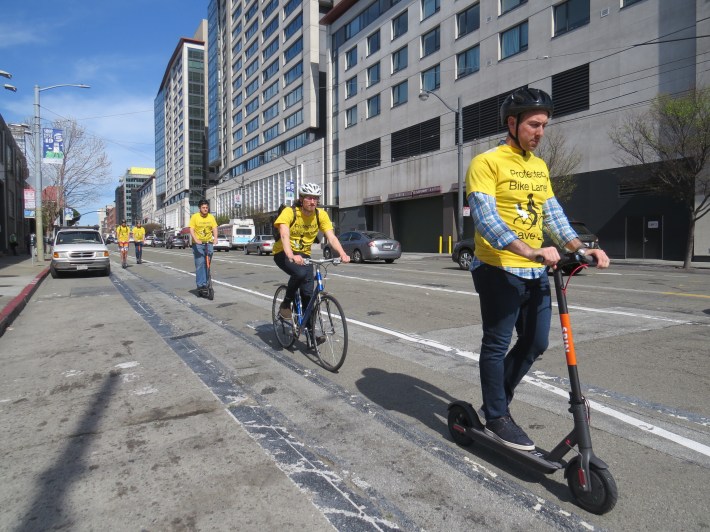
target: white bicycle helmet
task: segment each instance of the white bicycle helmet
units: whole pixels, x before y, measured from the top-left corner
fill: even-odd
[[[314,183],[303,183],[299,189],[299,196],[312,196],[321,197],[322,193],[320,186]]]

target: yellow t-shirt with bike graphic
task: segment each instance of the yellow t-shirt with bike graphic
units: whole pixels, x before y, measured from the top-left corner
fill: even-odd
[[[128,243],[130,236],[130,227],[126,226],[119,225],[116,229],[116,235],[118,243]]]
[[[213,228],[217,227],[217,223],[215,218],[210,212],[204,217],[198,212],[191,216],[189,225],[195,232],[195,234],[200,241],[204,243],[209,243],[213,241]]]
[[[543,218],[542,207],[548,199],[554,196],[546,163],[531,152],[526,152],[524,156],[521,150],[506,144],[490,150],[475,157],[469,166],[466,177],[466,193],[467,197],[474,192],[484,193],[495,198],[498,213],[505,224],[516,234],[519,239],[535,249],[541,247],[543,239]],[[484,263],[496,266],[519,268],[539,268],[541,265],[509,251],[496,249],[476,231],[475,238],[475,255]]]
[[[143,227],[134,227],[132,230],[134,241],[135,242],[143,242],[145,239],[145,228]]]
[[[290,239],[291,248],[294,253],[298,253],[310,256],[311,252],[311,247],[317,236],[319,230],[325,232],[333,229],[333,225],[327,213],[323,210],[319,209],[310,216],[304,216],[300,207],[295,207],[295,221],[294,218],[294,208],[286,207],[277,218],[274,222],[274,226],[278,229],[278,225],[285,224],[290,228]],[[273,254],[279,253],[283,251],[283,244],[281,240],[274,243]]]

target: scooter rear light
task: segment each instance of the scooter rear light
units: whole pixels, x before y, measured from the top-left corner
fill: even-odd
[[[453,424],[452,427],[454,430],[460,433],[465,434],[466,430],[465,427],[462,426],[457,424]]]
[[[583,489],[585,488],[587,484],[586,480],[586,476],[583,469],[581,468],[578,471],[579,486]]]

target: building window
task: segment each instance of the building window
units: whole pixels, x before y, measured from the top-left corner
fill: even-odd
[[[236,112],[233,118],[233,124],[235,125],[241,123],[243,116],[243,114],[242,110],[240,110]]]
[[[257,115],[255,118],[247,122],[245,126],[246,132],[247,136],[248,135],[254,132],[259,126],[259,118]]]
[[[245,22],[247,22],[257,13],[258,7],[258,1],[254,1],[251,6],[249,6],[245,12],[244,16]]]
[[[408,48],[409,47],[405,46],[392,54],[392,72],[393,74],[401,70],[402,70],[408,66]]]
[[[303,73],[303,65],[302,61],[292,67],[284,76],[284,87],[295,81],[301,77]]]
[[[423,90],[433,91],[440,87],[440,65],[437,65],[421,73],[421,86]]]
[[[521,24],[510,29],[500,34],[500,39],[501,59],[504,59],[528,49],[528,23],[526,21]]]
[[[353,97],[357,94],[357,76],[354,76],[346,81],[346,99]]]
[[[625,7],[635,4],[641,1],[642,0],[623,0],[622,3],[622,8]]]
[[[279,39],[275,38],[272,42],[267,45],[263,52],[262,56],[262,60],[265,61],[278,51],[279,47]]]
[[[440,0],[421,0],[421,4],[422,20],[426,19],[436,13],[440,10]]]
[[[235,128],[233,135],[233,139],[236,143],[236,141],[241,141],[243,137],[243,131],[241,127],[236,129]]]
[[[237,159],[241,157],[243,154],[243,146],[239,146],[233,150],[233,159]]]
[[[241,74],[234,79],[233,84],[233,89],[235,90],[239,89],[242,85],[243,84],[243,80]]]
[[[357,64],[357,48],[356,46],[345,52],[345,70],[352,68]]]
[[[257,58],[251,63],[247,66],[245,70],[245,74],[246,78],[248,78],[252,75],[258,70],[259,66],[259,59]]]
[[[456,74],[456,79],[462,78],[480,70],[480,50],[478,45],[477,45],[456,55],[456,65],[457,69]]]
[[[407,11],[405,11],[399,15],[392,20],[392,40],[396,39],[407,32],[408,26]]]
[[[380,114],[380,95],[378,94],[367,100],[367,118],[371,118]]]
[[[557,36],[565,33],[589,23],[590,19],[590,0],[568,0],[554,7],[554,35]]]
[[[262,74],[263,81],[265,82],[273,77],[279,70],[279,61],[277,57],[268,67],[266,67]]]
[[[256,40],[245,49],[245,60],[249,60],[257,51],[259,47],[259,42],[260,41]]]
[[[263,41],[265,41],[278,29],[279,21],[279,17],[274,17],[267,25],[262,32],[263,36]]]
[[[399,160],[438,150],[440,149],[440,120],[438,116],[436,118],[422,122],[401,130],[391,133],[391,159],[393,162]]]
[[[380,32],[378,29],[376,32],[367,37],[367,56],[371,55],[376,52],[380,49]]]
[[[284,9],[284,18],[287,18],[302,2],[302,0],[290,0],[285,4]]]
[[[527,2],[527,0],[500,0],[500,14],[502,15]]]
[[[278,123],[263,132],[263,139],[264,143],[268,142],[273,139],[279,135],[279,125]]]
[[[284,29],[284,40],[288,40],[292,36],[300,29],[302,28],[303,22],[303,17],[302,13],[298,13],[300,14],[292,20]]]
[[[264,90],[262,94],[263,101],[265,102],[275,96],[279,91],[279,85],[277,80]]]
[[[401,83],[392,87],[392,105],[393,107],[404,104],[408,101],[408,80]]]
[[[285,126],[285,130],[291,129],[303,122],[303,111],[301,108],[300,110],[286,118],[284,122]]]
[[[247,117],[259,108],[259,101],[258,97],[256,98],[246,104],[245,109],[245,113]]]
[[[233,100],[233,106],[236,107],[240,107],[242,104],[243,100],[243,96],[241,92],[236,94]]]
[[[436,28],[425,34],[421,38],[421,58],[425,57],[439,50],[440,48],[440,30],[438,26]]]
[[[345,121],[345,128],[353,126],[357,123],[357,106],[354,106],[346,109],[345,116],[346,120]]]
[[[293,59],[302,51],[303,47],[303,38],[299,37],[289,48],[284,51],[284,58],[286,64]]]
[[[477,3],[456,15],[457,39],[479,29],[480,25],[480,4]]]
[[[254,36],[258,30],[258,20],[259,19],[255,20],[253,24],[246,29],[245,34],[245,42],[249,42],[250,38]]]
[[[380,79],[380,62],[374,64],[367,69],[367,88],[377,83],[379,83]]]
[[[265,110],[262,114],[264,123],[265,123],[278,116],[279,110],[279,106],[278,101],[272,105]]]
[[[246,85],[245,90],[245,94],[247,98],[253,94],[259,87],[259,79],[258,77],[253,80],[253,81]]]
[[[303,94],[303,87],[301,84],[290,92],[284,97],[284,108],[286,109],[294,105],[302,100]]]
[[[266,20],[273,11],[278,7],[279,1],[280,0],[271,0],[264,8],[262,11],[262,20]]]
[[[257,136],[247,141],[245,145],[247,153],[248,153],[258,148],[259,144],[259,137]]]
[[[552,97],[555,105],[554,116],[562,116],[582,111],[589,110],[590,104],[590,93],[589,64],[585,64],[578,67],[556,74],[552,76]]]

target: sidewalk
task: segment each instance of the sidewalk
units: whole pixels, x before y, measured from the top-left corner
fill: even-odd
[[[21,312],[42,281],[49,274],[49,261],[45,261],[45,266],[41,265],[26,254],[16,255],[0,255],[0,337]]]

